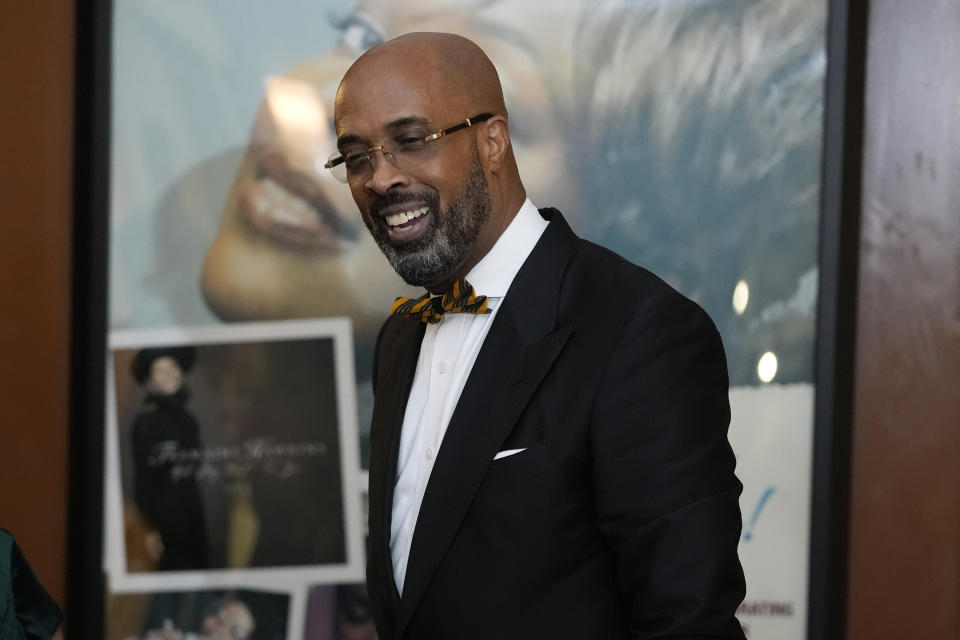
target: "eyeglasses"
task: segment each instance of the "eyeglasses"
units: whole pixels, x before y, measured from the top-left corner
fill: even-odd
[[[361,151],[342,154],[336,151],[324,165],[336,179],[343,183],[368,179],[375,168],[375,155],[378,150],[396,167],[401,170],[414,170],[423,165],[432,155],[434,147],[431,143],[451,134],[489,119],[495,114],[484,113],[469,118],[458,124],[423,137],[415,136],[402,137],[390,146],[381,145]]]

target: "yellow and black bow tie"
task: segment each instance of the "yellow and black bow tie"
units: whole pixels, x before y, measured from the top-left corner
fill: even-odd
[[[477,296],[472,285],[464,279],[455,282],[448,291],[441,296],[432,296],[428,293],[418,298],[398,297],[393,304],[392,313],[409,318],[416,318],[425,323],[439,323],[445,313],[460,313],[483,314],[490,313],[487,296]]]

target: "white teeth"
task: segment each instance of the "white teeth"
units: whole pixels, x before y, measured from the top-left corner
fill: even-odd
[[[428,207],[425,206],[418,209],[399,213],[386,217],[387,224],[392,228],[410,221],[424,214],[428,211]]]
[[[317,217],[307,202],[301,198],[292,194],[271,178],[265,178],[261,180],[262,190],[256,197],[256,206],[271,215],[273,219],[281,223],[303,225],[316,221]]]

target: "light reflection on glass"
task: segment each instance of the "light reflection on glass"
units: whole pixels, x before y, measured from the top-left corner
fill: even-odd
[[[749,287],[744,280],[739,280],[733,291],[732,304],[734,310],[737,315],[742,315],[747,307],[749,300]]]
[[[758,361],[757,370],[758,376],[762,382],[767,383],[771,382],[777,374],[778,362],[774,353],[768,351],[764,353]]]

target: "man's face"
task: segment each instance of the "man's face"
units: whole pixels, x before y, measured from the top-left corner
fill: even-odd
[[[410,31],[444,31],[464,34],[484,49],[498,67],[510,115],[511,140],[525,186],[534,201],[576,210],[576,184],[566,169],[563,125],[555,119],[572,93],[562,79],[571,64],[569,50],[578,2],[564,3],[563,8],[544,14],[542,2],[466,2],[462,0],[416,0],[400,3],[383,0],[363,0],[345,23],[341,45],[324,55],[301,63],[276,83],[270,83],[248,150],[226,203],[218,235],[208,254],[202,282],[205,296],[216,313],[227,321],[337,315],[351,315],[358,335],[374,335],[395,296],[405,294],[402,282],[384,269],[383,255],[370,235],[364,232],[350,190],[321,167],[336,149],[332,120],[334,95],[343,74],[365,48]],[[300,127],[296,118],[285,117],[282,101],[275,99],[287,87],[294,87],[293,93],[310,96],[320,108],[312,126]],[[474,113],[457,113],[451,122],[437,122],[435,129],[452,125]],[[456,133],[445,145],[468,133]],[[469,171],[460,174],[460,189]]]
[[[389,157],[378,150],[371,157],[373,164],[363,163],[348,176],[348,184],[364,223],[396,272],[409,284],[428,287],[448,280],[469,257],[480,233],[490,215],[490,202],[486,178],[477,153],[476,132],[483,123],[427,143],[414,157],[399,153]],[[347,156],[381,146],[388,151],[404,141],[420,139],[458,123],[473,114],[470,100],[452,91],[424,67],[430,65],[403,53],[377,57],[375,62],[363,61],[345,78],[338,97],[335,119],[340,152]]]

